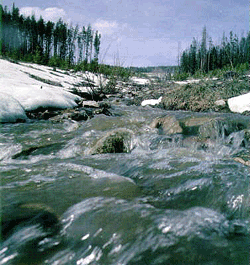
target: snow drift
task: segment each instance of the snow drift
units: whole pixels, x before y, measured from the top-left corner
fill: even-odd
[[[25,111],[21,104],[15,99],[11,96],[7,94],[3,93],[0,93],[0,123],[12,122],[21,121],[19,120],[25,121],[27,118]]]
[[[13,122],[20,119],[27,119],[24,111],[31,111],[40,108],[57,108],[59,109],[72,108],[77,106],[77,102],[82,98],[69,92],[74,85],[82,79],[78,76],[73,77],[60,71],[53,73],[53,69],[49,67],[32,64],[21,63],[17,64],[1,59],[0,60],[0,122]]]

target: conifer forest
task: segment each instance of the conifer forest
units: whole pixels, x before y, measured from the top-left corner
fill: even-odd
[[[26,17],[19,13],[19,9],[14,3],[10,12],[6,6],[0,5],[0,17],[1,21],[0,26],[0,51],[2,56],[10,58],[14,60],[19,60],[52,66],[56,66],[64,68],[70,68],[76,65],[81,65],[83,69],[85,65],[91,65],[93,69],[98,65],[98,60],[100,49],[100,43],[101,35],[92,29],[91,25],[81,27],[77,26],[69,25],[60,18],[57,22],[45,21],[41,16],[38,21],[34,15]]]

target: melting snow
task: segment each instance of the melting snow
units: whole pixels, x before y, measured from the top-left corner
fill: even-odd
[[[140,85],[146,85],[150,83],[149,79],[141,78],[133,77],[131,78],[132,82],[133,82]]]
[[[160,99],[150,99],[142,101],[141,106],[152,105],[156,105],[160,104],[161,100],[162,102],[162,97],[162,96],[158,98]]]
[[[249,93],[242,95],[228,99],[228,103],[229,109],[233,112],[243,113],[245,111],[250,111],[250,93]]]
[[[2,59],[0,59],[0,122],[13,122],[19,119],[27,119],[25,112],[26,111],[34,110],[41,107],[46,108],[50,107],[63,109],[77,106],[76,102],[80,100],[80,97],[71,93],[70,92],[72,88],[76,87],[80,90],[88,93],[91,86],[97,86],[106,81],[102,76],[97,76],[91,73],[79,73],[67,72],[60,70],[53,71],[52,67],[45,66],[27,63],[20,63],[16,64]]]
[[[15,122],[18,120],[26,120],[27,118],[25,111],[21,104],[15,99],[11,96],[7,94],[3,93],[0,92],[0,122]]]

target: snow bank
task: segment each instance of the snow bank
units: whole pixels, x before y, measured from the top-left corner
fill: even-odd
[[[37,109],[41,107],[46,108],[56,108],[60,109],[71,108],[78,106],[76,102],[80,100],[80,97],[69,92],[70,88],[74,86],[75,82],[80,82],[81,78],[79,77],[71,77],[68,75],[61,72],[56,74],[52,73],[52,69],[48,67],[39,65],[22,63],[18,64],[13,63],[0,59],[0,100],[1,122],[4,122],[17,120],[19,116],[23,118],[24,110],[29,111]],[[67,83],[68,89],[65,88]],[[64,87],[61,83],[65,85]]]
[[[52,87],[48,86],[42,86],[33,85],[29,86],[19,86],[18,89],[10,89],[13,91],[11,95],[18,100],[25,110],[28,111],[35,110],[39,108],[57,108],[59,109],[72,108],[77,106],[76,99],[77,101],[78,97],[69,92],[65,91],[61,88]]]
[[[26,120],[27,118],[26,114],[24,109],[18,101],[11,96],[7,94],[3,93],[0,93],[0,123],[11,122],[15,122],[19,120]]]
[[[228,99],[228,103],[229,109],[233,112],[243,113],[245,111],[250,111],[250,93],[249,93],[242,95]]]

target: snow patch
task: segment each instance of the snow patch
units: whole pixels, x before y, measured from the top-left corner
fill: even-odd
[[[0,93],[0,123],[15,122],[19,120],[27,120],[27,115],[26,117],[25,111],[21,104],[15,99],[11,96],[5,93]]]
[[[147,79],[143,78],[132,77],[131,80],[133,82],[140,85],[146,85],[150,83],[151,82]]]
[[[162,97],[162,96],[158,98],[160,99],[154,99],[144,100],[141,104],[141,106],[152,105],[156,105],[160,104],[161,100],[162,102]]]
[[[242,95],[228,99],[228,103],[229,109],[233,112],[243,113],[245,111],[250,111],[250,93],[249,93]]]
[[[202,80],[198,79],[191,79],[193,80],[181,81],[174,81],[174,83],[181,85],[183,85],[191,83],[198,83]]]

